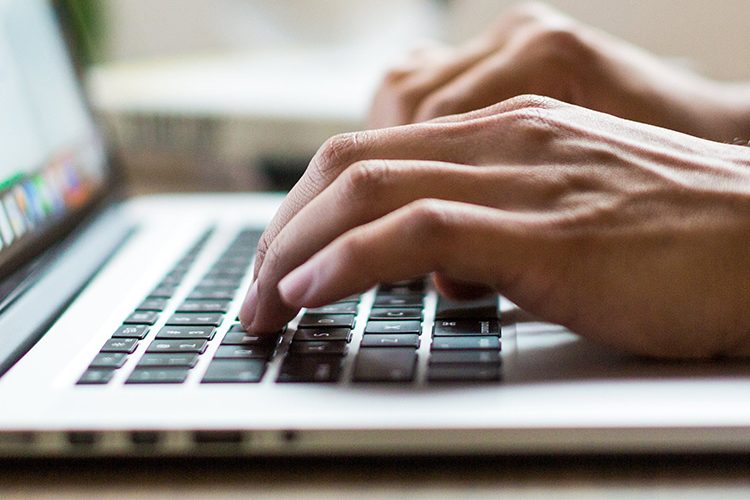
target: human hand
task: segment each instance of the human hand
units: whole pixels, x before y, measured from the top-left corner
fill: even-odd
[[[534,315],[562,324],[589,338],[636,353],[669,357],[698,357],[749,352],[750,315],[744,291],[750,288],[750,156],[746,148],[710,142],[667,130],[628,121],[545,98],[522,96],[476,112],[413,125],[337,136],[325,143],[262,237],[256,262],[257,280],[241,311],[242,321],[254,331],[272,331],[291,319],[301,307],[317,307],[384,282],[409,278],[437,271],[452,280],[488,285]]]
[[[371,129],[424,121],[437,117],[475,110],[523,94],[543,95],[624,118],[651,124],[722,142],[728,142],[742,130],[748,116],[746,92],[739,106],[737,92],[729,91],[727,87],[671,65],[638,48],[578,22],[551,8],[538,4],[524,4],[510,10],[483,33],[463,46],[422,48],[414,52],[410,60],[386,75],[373,101],[369,123]]]

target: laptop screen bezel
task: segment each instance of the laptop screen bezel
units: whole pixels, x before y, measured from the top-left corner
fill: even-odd
[[[66,53],[74,67],[76,76],[76,86],[86,111],[93,123],[103,149],[104,157],[101,180],[86,203],[80,207],[72,209],[45,227],[35,230],[35,234],[29,236],[15,245],[5,249],[0,254],[0,302],[15,288],[20,278],[27,273],[30,266],[43,253],[56,245],[93,214],[121,195],[123,183],[123,177],[121,165],[107,143],[99,118],[94,111],[82,82],[84,67],[78,55],[72,33],[73,26],[71,13],[61,0],[50,0],[48,3],[53,7],[58,27],[61,31]]]

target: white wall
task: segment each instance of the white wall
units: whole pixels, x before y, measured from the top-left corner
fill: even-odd
[[[119,58],[261,44],[276,44],[290,38],[307,42],[317,39],[332,41],[365,33],[371,37],[382,31],[384,37],[409,28],[429,29],[431,18],[420,27],[419,19],[430,18],[430,9],[438,5],[447,5],[446,38],[460,40],[477,31],[513,1],[509,0],[457,0],[433,2],[429,0],[102,0],[107,2],[113,17],[110,43],[112,56]],[[721,78],[750,78],[750,10],[746,0],[549,0],[555,5],[577,17],[666,56],[687,58],[706,73]],[[286,18],[288,26],[278,24]]]

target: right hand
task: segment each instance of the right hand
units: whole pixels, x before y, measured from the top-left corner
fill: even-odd
[[[746,117],[739,117],[742,108],[722,85],[668,64],[646,52],[582,24],[547,6],[536,4],[523,4],[510,10],[481,35],[462,46],[424,48],[413,53],[410,61],[386,75],[374,99],[369,120],[370,128],[382,128],[424,121],[440,116],[458,114],[482,108],[522,94],[542,95],[628,119],[658,126],[721,142],[727,142],[737,135]]]

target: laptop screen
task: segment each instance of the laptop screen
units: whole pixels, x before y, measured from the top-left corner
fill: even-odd
[[[22,254],[25,247],[90,202],[102,187],[106,177],[105,149],[84,101],[51,3],[44,0],[0,0],[0,270],[7,263],[9,256]]]

